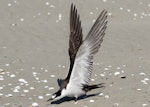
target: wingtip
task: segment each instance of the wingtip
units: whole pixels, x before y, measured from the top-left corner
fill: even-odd
[[[101,83],[97,85],[98,88],[102,88],[106,86],[103,85],[106,83]]]
[[[75,4],[71,3],[71,7],[72,6]]]
[[[75,8],[75,6],[72,2],[71,4],[71,9],[74,10]]]
[[[71,5],[71,10],[73,8],[74,4],[72,2]]]
[[[77,10],[74,4],[72,2],[70,12],[70,17],[74,14],[72,13],[77,13]]]
[[[107,19],[108,13],[107,15],[108,11],[105,9],[103,9],[99,16],[99,19],[101,15],[106,16]]]
[[[108,13],[109,12],[105,9],[104,8],[102,12]]]

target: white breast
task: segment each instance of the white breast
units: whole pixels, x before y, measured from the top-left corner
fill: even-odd
[[[62,90],[62,94],[63,94],[69,97],[74,97],[78,98],[80,96],[85,94],[85,91],[82,90],[81,86],[80,86],[76,84],[71,84],[67,85],[66,89]]]

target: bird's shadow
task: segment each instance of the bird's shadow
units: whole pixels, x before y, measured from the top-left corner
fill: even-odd
[[[51,104],[60,104],[64,102],[68,102],[73,100],[76,101],[74,97],[65,97],[61,99],[56,101],[52,101]],[[95,96],[98,96],[100,94],[98,93],[94,93],[96,94],[83,95],[81,96],[77,99],[78,101],[84,99]]]

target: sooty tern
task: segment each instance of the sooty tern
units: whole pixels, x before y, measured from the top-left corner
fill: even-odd
[[[93,89],[104,87],[102,83],[94,85],[89,85],[89,81],[90,81],[93,64],[93,58],[94,56],[98,51],[103,40],[104,34],[105,36],[105,31],[107,27],[106,25],[107,23],[107,11],[105,10],[102,11],[99,16],[95,22],[93,26],[84,40],[82,40],[83,37],[81,23],[77,10],[73,4],[71,5],[70,18],[70,31],[69,46],[68,53],[69,51],[70,61],[70,66],[68,74],[66,78],[62,80],[63,79],[58,79],[57,81],[60,88],[57,92],[52,95],[52,96],[48,101],[52,100],[55,101],[60,99],[66,96],[71,97],[75,97],[76,99],[81,96],[86,94],[89,91]]]

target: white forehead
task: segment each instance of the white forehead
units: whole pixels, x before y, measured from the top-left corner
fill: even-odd
[[[63,90],[62,88],[61,95],[63,96],[67,95],[67,92],[65,88]]]
[[[52,99],[54,99],[56,96],[57,95],[52,95]]]

